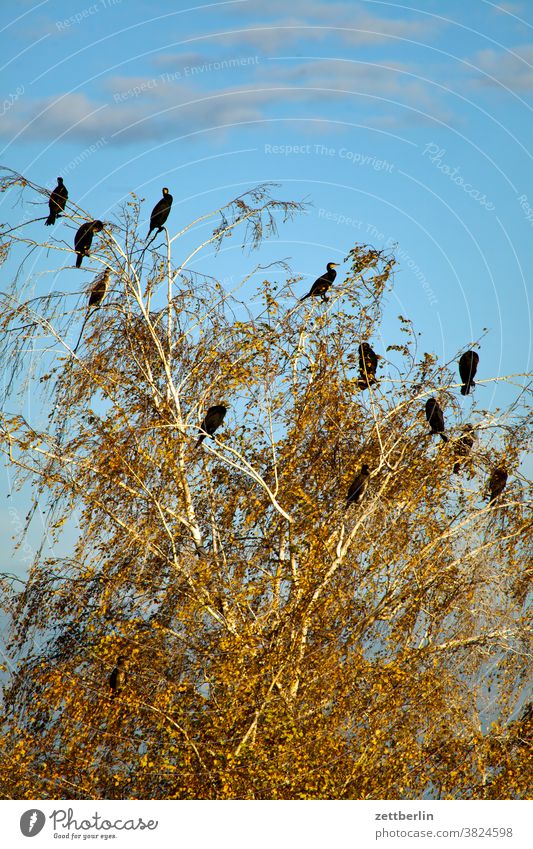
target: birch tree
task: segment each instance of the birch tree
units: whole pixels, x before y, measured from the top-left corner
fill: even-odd
[[[12,623],[1,744],[3,796],[14,798],[256,798],[522,798],[531,766],[531,711],[526,710],[531,672],[530,588],[531,538],[530,489],[520,463],[527,446],[530,393],[525,375],[479,377],[479,383],[505,380],[516,388],[514,403],[495,413],[475,405],[469,420],[476,433],[473,447],[454,474],[463,422],[455,354],[447,364],[418,349],[416,329],[400,315],[395,339],[381,340],[383,310],[393,284],[395,257],[370,245],[355,244],[325,302],[314,298],[298,303],[304,289],[286,264],[254,265],[232,293],[220,283],[214,252],[230,235],[255,249],[302,205],[273,199],[271,186],[260,186],[201,218],[206,238],[186,257],[179,255],[179,233],[163,232],[148,247],[138,232],[144,207],[135,195],[94,240],[85,274],[86,292],[29,292],[20,272],[1,295],[3,386],[0,444],[11,474],[33,486],[33,509],[46,512],[49,538],[57,540],[73,515],[80,529],[68,558],[38,551],[22,589],[4,575],[3,600]],[[36,237],[41,223],[5,224],[0,231],[3,255],[23,259],[31,250],[47,250],[51,268],[73,265],[72,233],[92,216],[68,202],[65,214],[65,241]],[[357,351],[362,341],[381,353],[375,384],[364,388]],[[440,399],[449,441],[432,437],[422,409],[430,396]],[[1,189],[22,194],[22,204],[47,196],[45,190],[9,173]],[[223,424],[197,447],[204,413],[215,403],[228,407]],[[497,466],[508,470],[508,486],[489,507],[486,481]],[[364,463],[371,472],[359,504],[347,505],[348,488]],[[106,273],[105,298],[89,311],[88,293]],[[29,414],[21,399],[29,386],[39,399]],[[125,672],[118,689],[109,685],[119,657]]]

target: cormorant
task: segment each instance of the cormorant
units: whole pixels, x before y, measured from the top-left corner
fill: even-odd
[[[362,342],[359,346],[359,370],[360,376],[358,382],[358,387],[362,390],[378,382],[375,376],[378,362],[378,357],[368,342]]]
[[[111,271],[109,267],[105,267],[107,268],[96,278],[91,287],[89,297],[87,313],[83,322],[76,345],[73,350],[73,354],[77,351],[87,322],[93,311],[98,308],[106,295],[109,278]]]
[[[64,210],[68,196],[67,188],[64,186],[62,177],[57,177],[58,183],[52,192],[49,199],[49,207],[50,213],[45,223],[45,225],[49,226],[54,224],[57,217],[59,217]]]
[[[431,428],[431,434],[436,434],[440,435],[443,441],[447,442],[448,438],[444,433],[444,419],[443,412],[435,398],[431,398],[426,402],[425,409],[426,418]]]
[[[78,255],[76,261],[76,266],[77,268],[81,267],[83,257],[89,255],[89,250],[92,242],[93,234],[102,230],[104,226],[100,220],[96,220],[84,223],[78,230],[75,237],[74,248]]]
[[[146,239],[150,237],[151,232],[155,229],[160,233],[169,215],[173,200],[173,196],[169,194],[169,189],[165,187],[162,189],[163,197],[157,202],[152,211],[150,221],[150,227]]]
[[[469,350],[462,355],[459,361],[459,369],[461,380],[463,381],[463,385],[461,389],[461,394],[464,396],[469,394],[471,388],[475,387],[475,383],[473,379],[476,373],[479,361],[479,355],[474,350]]]
[[[495,506],[495,501],[505,488],[507,483],[508,475],[507,471],[501,467],[494,470],[489,480],[489,486],[490,492],[489,505],[493,507]]]
[[[519,717],[519,721],[524,722],[530,722],[533,718],[533,702],[529,701],[531,702],[525,704],[521,712]]]
[[[300,301],[302,301],[311,296],[320,296],[325,301],[327,300],[326,293],[333,283],[337,273],[334,268],[340,264],[332,262],[327,263],[327,272],[315,280],[310,290]]]
[[[462,429],[463,435],[453,442],[454,453],[456,457],[465,457],[469,455],[474,443],[475,437],[475,430],[471,424],[465,424]],[[453,474],[459,474],[461,467],[461,461],[456,461],[453,467]]]
[[[118,656],[117,663],[109,678],[109,685],[112,691],[112,698],[114,698],[120,694],[122,689],[125,684],[127,679],[126,666],[127,659],[123,656]]]
[[[368,485],[368,480],[370,473],[369,467],[367,464],[363,463],[361,467],[361,472],[356,475],[349,488],[347,495],[347,506],[352,504],[359,505],[363,498]]]
[[[89,299],[88,306],[96,308],[100,305],[106,295],[110,272],[109,266],[97,277],[97,278],[91,288]]]
[[[212,436],[221,424],[226,414],[227,410],[226,406],[221,404],[209,407],[199,429],[206,432],[201,434],[197,440],[196,447],[200,445],[207,435]]]

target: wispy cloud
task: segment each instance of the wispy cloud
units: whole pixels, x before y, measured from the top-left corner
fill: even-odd
[[[167,138],[213,127],[230,127],[235,124],[276,116],[327,120],[329,104],[345,99],[351,111],[367,122],[397,126],[435,119],[448,121],[450,117],[427,86],[416,79],[416,74],[407,66],[397,63],[388,67],[337,60],[300,62],[284,68],[260,66],[247,69],[247,82],[224,85],[220,74],[208,71],[188,77],[179,71],[163,72],[156,76],[116,76],[107,80],[105,97],[92,99],[81,93],[30,101],[23,99],[15,103],[0,125],[0,135],[6,138],[64,140],[90,143],[104,136],[108,142],[125,143],[140,139]]]
[[[496,13],[502,14],[510,14],[519,15],[523,14],[525,10],[523,3],[509,2],[500,2],[493,5],[493,8]]]
[[[482,72],[476,78],[475,83],[480,86],[505,86],[513,90],[533,90],[533,44],[529,43],[503,50],[488,49],[480,52],[472,59],[472,63]]]
[[[415,103],[430,110],[435,104],[435,98],[428,89],[427,84],[417,79],[416,67],[398,62],[390,62],[385,65],[374,63],[344,59],[333,59],[302,62],[294,66],[273,69],[270,75],[271,80],[285,81],[286,84],[300,84],[310,91],[314,91],[313,97],[321,97],[320,89],[334,91],[343,96],[363,94],[361,95],[387,98],[399,105]],[[329,92],[325,91],[323,96],[327,97]]]
[[[82,94],[69,94],[57,99],[47,99],[24,104],[23,108],[13,109],[5,116],[0,126],[0,135],[11,140],[17,136],[25,140],[45,139],[51,141],[60,139],[87,143],[99,138],[105,138],[107,142],[127,143],[141,140],[173,137],[214,126],[230,126],[236,123],[259,119],[262,114],[256,99],[236,96],[231,91],[199,96],[197,92],[188,92],[191,98],[187,101],[187,93],[181,86],[179,96],[174,88],[174,97],[166,87],[168,91],[148,91],[144,97],[135,97],[125,103],[112,104],[93,101]],[[140,78],[134,78],[133,85],[139,87]]]
[[[267,4],[259,0],[251,0],[246,6],[247,20],[242,29],[234,30],[228,27],[228,31],[217,34],[224,44],[250,45],[269,54],[275,53],[293,43],[321,41],[331,37],[351,46],[390,44],[391,40],[398,39],[416,40],[429,38],[445,27],[445,22],[435,17],[424,16],[414,17],[383,17],[371,14],[360,4],[342,2],[328,3],[317,0],[292,0],[288,14],[286,0],[272,0]],[[250,25],[255,14],[257,21]]]
[[[197,52],[177,52],[175,53],[164,53],[152,58],[152,64],[157,67],[167,68],[182,67],[193,65],[199,65],[210,61],[205,55]]]

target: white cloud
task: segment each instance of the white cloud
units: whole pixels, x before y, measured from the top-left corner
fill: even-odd
[[[4,116],[0,126],[0,134],[10,140],[17,136],[24,140],[36,139],[78,141],[90,144],[103,137],[108,142],[126,142],[152,138],[170,137],[218,125],[228,126],[243,121],[256,120],[261,117],[261,110],[256,104],[262,97],[239,96],[230,90],[203,95],[181,86],[160,86],[155,96],[131,97],[127,101],[115,104],[92,101],[82,94],[69,94],[59,98],[52,98],[17,104]],[[133,85],[139,85],[141,78],[133,78]]]
[[[533,44],[529,43],[505,50],[499,51],[489,49],[479,52],[471,61],[481,72],[476,80],[477,84],[483,86],[503,85],[513,90],[533,90]]]
[[[186,66],[196,65],[200,65],[209,61],[204,55],[197,52],[183,52],[179,53],[167,53],[161,54],[153,58],[152,62],[156,67],[169,68],[182,68]]]
[[[340,103],[367,122],[401,126],[434,119],[449,122],[450,116],[443,110],[430,86],[416,76],[416,66],[390,61],[385,65],[338,59],[290,62],[276,65],[255,59],[249,66],[228,66],[229,59],[196,66],[197,72],[191,75],[175,67],[150,77],[117,75],[105,80],[103,98],[97,99],[78,93],[36,100],[22,98],[13,105],[0,124],[0,136],[12,138],[19,133],[22,139],[75,140],[90,144],[101,137],[120,143],[150,138],[170,138],[199,130],[274,117],[317,120],[326,120],[332,116],[327,106]]]
[[[371,14],[359,4],[338,2],[328,3],[317,0],[293,0],[290,4],[290,15],[286,15],[287,9],[286,0],[271,0],[267,5],[261,0],[251,0],[246,4],[247,22],[243,29],[218,33],[217,38],[224,44],[250,45],[270,55],[294,42],[321,41],[331,36],[351,46],[390,44],[392,39],[425,39],[433,35],[445,26],[446,22],[433,17],[421,15],[417,18],[381,17]],[[255,15],[261,19],[251,25],[251,18]],[[239,12],[238,8],[232,10],[234,14]],[[271,15],[278,16],[272,20]]]
[[[506,13],[514,15],[521,15],[525,12],[523,3],[507,2],[500,2],[493,6],[494,11],[499,14],[504,14]]]
[[[430,108],[434,103],[434,99],[425,83],[416,79],[416,72],[414,68],[398,61],[384,64],[335,59],[310,61],[292,67],[278,68],[269,75],[271,80],[279,79],[289,83],[300,83],[309,89],[316,88],[315,98],[321,96],[319,89],[336,89],[341,93],[362,94],[395,100],[400,104],[405,102],[414,103]]]

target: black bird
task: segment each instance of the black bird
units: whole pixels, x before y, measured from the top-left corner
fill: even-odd
[[[302,301],[311,296],[320,296],[325,301],[327,300],[326,293],[333,283],[337,273],[334,268],[340,264],[332,262],[327,263],[327,272],[315,280],[310,290],[300,301]]]
[[[154,207],[151,214],[150,223],[150,227],[146,239],[148,239],[152,231],[156,228],[158,232],[161,232],[166,221],[169,215],[173,200],[173,196],[169,194],[169,189],[165,187],[162,190],[163,196]]]
[[[93,221],[84,223],[78,230],[75,237],[74,248],[78,255],[76,261],[76,266],[77,268],[81,267],[82,260],[84,256],[88,256],[92,241],[93,235],[96,232],[100,232],[104,226],[100,220],[95,220]]]
[[[109,678],[109,685],[112,691],[112,698],[114,698],[120,694],[122,689],[125,684],[127,679],[126,666],[127,658],[123,656],[118,656],[117,663]]]
[[[360,376],[358,382],[358,387],[362,390],[378,382],[375,376],[378,363],[378,357],[368,342],[362,342],[359,346],[359,370]]]
[[[107,268],[96,278],[91,287],[89,296],[87,313],[83,322],[76,345],[73,350],[73,354],[77,352],[86,324],[92,312],[100,306],[106,294],[111,271],[109,267],[105,267]]]
[[[463,385],[461,389],[461,394],[464,396],[469,394],[471,388],[475,387],[475,383],[473,379],[476,373],[479,361],[479,355],[474,350],[469,350],[462,355],[459,361],[459,369],[461,380],[463,381]]]
[[[64,186],[62,177],[57,177],[58,183],[50,196],[49,203],[50,213],[45,223],[45,225],[49,226],[55,223],[57,217],[59,217],[64,210],[68,196],[67,188]]]
[[[490,492],[489,505],[493,507],[495,506],[495,501],[505,488],[507,483],[508,475],[507,471],[503,468],[499,467],[493,471],[489,481],[489,486]]]
[[[461,458],[468,456],[474,444],[475,438],[475,430],[471,424],[465,424],[462,429],[463,435],[454,441],[453,447],[455,456]],[[458,459],[454,464],[453,469],[453,474],[459,474],[461,467],[461,463]]]
[[[431,428],[431,434],[436,434],[440,435],[443,441],[447,442],[448,438],[444,433],[444,418],[442,410],[435,398],[431,398],[426,402],[425,409],[426,418]]]
[[[347,495],[347,506],[352,504],[359,505],[363,498],[368,485],[368,480],[370,473],[369,466],[363,463],[361,467],[361,472],[356,475],[349,488]]]
[[[109,266],[105,269],[97,278],[91,288],[88,304],[89,307],[97,308],[101,303],[106,295],[110,272]]]
[[[226,406],[221,404],[219,405],[215,405],[209,408],[208,409],[200,427],[205,433],[201,434],[197,440],[196,447],[200,445],[207,435],[212,436],[221,424],[226,414],[227,410]]]
[[[524,722],[529,722],[533,720],[533,701],[525,704],[521,712],[519,717],[519,721]]]

